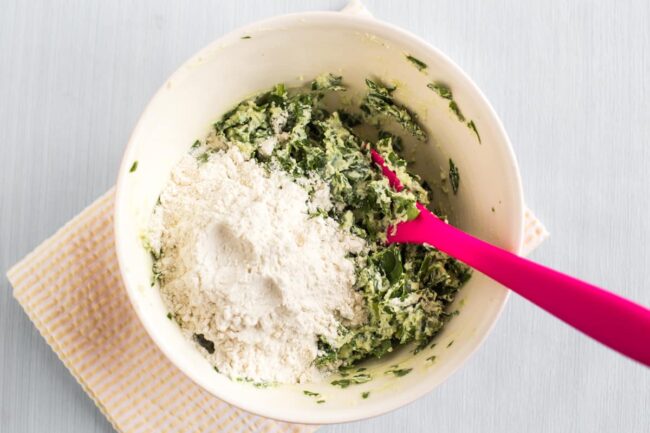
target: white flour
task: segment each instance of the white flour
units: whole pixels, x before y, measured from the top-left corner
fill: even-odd
[[[150,236],[151,247],[164,252],[159,266],[163,277],[161,291],[170,311],[188,336],[200,334],[214,343],[214,354],[198,348],[221,372],[233,377],[292,383],[314,378],[319,374],[313,363],[318,354],[317,335],[335,337],[340,320],[359,323],[364,317],[361,298],[351,289],[355,279],[354,263],[345,255],[364,249],[365,241],[340,229],[335,220],[308,216],[309,209],[330,206],[328,186],[314,185],[317,191],[311,204],[306,192],[282,171],[268,173],[254,160],[246,160],[234,146],[225,153],[219,151],[203,164],[188,154],[174,169],[153,218]]]

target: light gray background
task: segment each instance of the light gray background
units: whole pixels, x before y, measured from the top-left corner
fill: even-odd
[[[532,256],[539,261],[601,285],[650,306],[650,184],[646,173],[650,164],[650,7],[649,1],[553,1],[366,0],[374,15],[415,32],[446,52],[478,83],[499,113],[511,137],[521,167],[527,202],[548,226],[553,236]],[[346,1],[65,1],[0,1],[0,270],[4,271],[113,184],[121,153],[131,130],[149,98],[171,72],[198,49],[233,28],[267,16],[304,10],[339,9]],[[369,421],[324,428],[322,432],[529,432],[650,432],[650,371],[601,347],[514,295],[487,343],[463,369],[428,396],[403,409]],[[111,427],[45,343],[11,295],[9,283],[3,277],[0,292],[0,432],[112,432]]]

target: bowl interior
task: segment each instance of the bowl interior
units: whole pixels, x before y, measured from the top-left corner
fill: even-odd
[[[374,380],[342,389],[323,382],[258,389],[249,384],[234,382],[214,371],[193,345],[184,339],[176,325],[168,319],[157,288],[151,286],[151,259],[142,246],[141,238],[159,194],[167,181],[172,168],[194,141],[207,135],[213,121],[240,100],[280,82],[298,86],[324,71],[343,75],[352,99],[363,92],[365,77],[375,77],[398,86],[395,96],[416,112],[430,135],[429,143],[413,147],[415,170],[434,185],[445,187],[440,175],[448,173],[448,159],[452,158],[460,170],[461,180],[458,195],[438,193],[436,197],[449,213],[454,224],[479,237],[515,252],[521,242],[522,200],[517,168],[505,134],[491,108],[470,80],[443,55],[412,35],[376,21],[333,13],[309,13],[274,18],[232,33],[212,44],[183,65],[163,86],[142,115],[126,151],[119,176],[115,219],[117,250],[123,277],[135,310],[153,339],[174,364],[197,383],[218,397],[247,410],[269,417],[293,422],[320,423],[349,421],[382,413],[407,403],[434,388],[456,370],[480,344],[497,318],[507,296],[506,289],[477,273],[462,290],[452,308],[460,312],[436,339],[437,345],[415,355],[409,350],[401,350],[384,359],[367,363]],[[458,105],[467,119],[475,122],[482,141],[449,109],[449,102],[425,86],[436,79],[450,86]],[[413,370],[399,378],[383,373],[394,363]],[[405,58],[408,54],[424,61],[429,67],[422,72]],[[320,393],[326,403],[316,404],[316,399],[304,395],[303,389]],[[137,171],[129,173],[133,161],[138,161]],[[371,392],[365,400],[361,394]]]

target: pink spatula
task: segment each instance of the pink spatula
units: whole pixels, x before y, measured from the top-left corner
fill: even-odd
[[[611,348],[645,365],[650,367],[650,310],[598,287],[540,265],[492,245],[459,230],[441,220],[419,203],[420,215],[413,220],[399,223],[395,228],[389,228],[387,236],[388,243],[399,243],[428,244],[463,262],[512,290],[570,325]],[[404,188],[396,175],[387,167],[382,156],[373,149],[371,153],[373,161],[379,166],[393,188],[399,191]]]

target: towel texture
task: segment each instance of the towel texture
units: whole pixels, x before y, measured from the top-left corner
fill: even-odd
[[[151,340],[134,313],[122,284],[114,249],[112,220],[114,191],[110,190],[77,216],[10,270],[7,274],[13,287],[15,297],[48,343],[117,431],[124,433],[175,432],[285,432],[306,433],[315,431],[318,427],[283,423],[259,417],[236,408],[214,397],[195,384],[167,360]],[[540,244],[548,234],[532,213],[526,212],[525,254]]]

